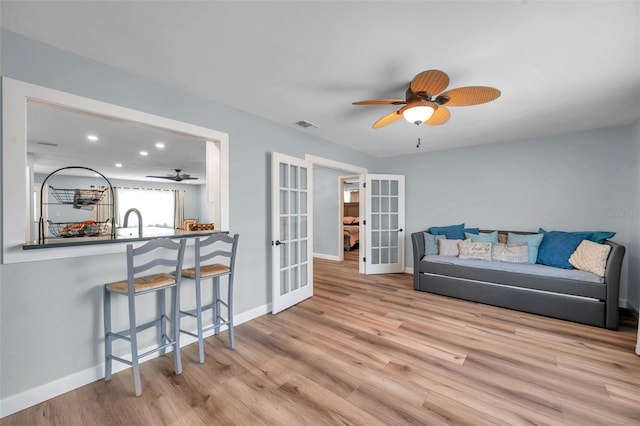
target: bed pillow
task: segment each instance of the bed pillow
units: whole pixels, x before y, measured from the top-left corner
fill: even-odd
[[[490,233],[482,233],[476,234],[465,232],[465,237],[471,239],[472,242],[481,242],[498,243],[498,231],[494,231]]]
[[[438,249],[437,240],[446,238],[444,235],[434,235],[423,231],[424,236],[425,246],[425,255],[438,255]]]
[[[507,236],[507,245],[512,246],[527,244],[528,248],[528,264],[535,264],[537,261],[539,247],[544,238],[544,234],[518,234],[509,232]]]
[[[438,254],[442,256],[458,256],[459,252],[458,243],[463,241],[461,240],[454,240],[442,238],[437,240],[438,250]]]
[[[458,225],[440,226],[435,226],[431,227],[426,231],[434,235],[444,235],[444,232],[448,230],[460,229],[464,229],[464,223]]]
[[[591,233],[573,233],[558,231],[544,232],[544,237],[540,245],[538,252],[537,263],[549,266],[567,269],[573,269],[573,266],[569,262],[569,258],[583,240],[587,240]]]
[[[343,218],[343,225],[349,225],[353,223],[356,218],[354,217],[346,216],[344,217]]]
[[[489,242],[479,242],[463,241],[458,243],[459,254],[459,258],[466,259],[470,259],[485,260],[490,261],[492,253],[492,244]]]
[[[476,228],[461,228],[463,229],[446,230],[444,233],[447,239],[459,239],[463,240],[466,239],[465,234],[467,233],[474,234],[478,234],[480,229]]]
[[[569,257],[569,263],[575,268],[593,273],[601,277],[604,277],[607,259],[611,248],[609,245],[596,243],[589,240],[583,240],[579,245],[574,253]]]
[[[355,217],[353,223],[352,221],[352,225],[359,225],[359,217]]]
[[[616,234],[616,232],[606,231],[579,231],[577,232],[569,232],[567,233],[580,234],[589,234],[588,240],[601,244],[605,242],[605,240],[613,238]],[[549,232],[539,227],[538,233],[544,233]],[[561,231],[556,231],[559,232]]]
[[[492,250],[492,260],[512,263],[529,263],[528,246],[527,244],[509,246],[509,245],[501,243],[493,243]]]

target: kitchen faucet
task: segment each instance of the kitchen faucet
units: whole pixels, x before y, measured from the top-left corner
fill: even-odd
[[[142,232],[143,224],[142,218],[141,214],[138,209],[134,208],[129,208],[131,209],[127,210],[124,216],[124,222],[123,227],[126,228],[128,227],[128,220],[129,216],[132,212],[136,214],[138,218],[138,228],[139,238],[142,238],[143,230]]]

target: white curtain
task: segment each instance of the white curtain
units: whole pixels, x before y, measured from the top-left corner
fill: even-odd
[[[117,214],[115,214],[115,218],[112,218],[112,216],[117,210],[117,192],[114,187],[113,195],[110,189],[106,187],[104,194],[102,198],[98,204],[94,206],[91,215],[91,219],[97,222],[104,222],[109,220],[109,224],[108,227],[114,226],[113,221],[117,220]],[[112,205],[113,207],[116,210],[112,210]]]
[[[184,191],[179,190],[175,190],[174,193],[175,193],[174,214],[174,229],[182,228],[184,220]]]

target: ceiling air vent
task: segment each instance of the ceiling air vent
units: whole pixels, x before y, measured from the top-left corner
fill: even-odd
[[[313,123],[306,120],[299,120],[301,121],[297,121],[295,124],[303,128],[307,128],[312,127],[318,128],[319,126]]]

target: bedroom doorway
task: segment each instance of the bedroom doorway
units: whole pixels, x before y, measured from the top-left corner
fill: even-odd
[[[339,255],[340,261],[358,262],[358,268],[360,273],[364,273],[364,262],[361,262],[362,257],[360,254],[366,246],[365,235],[362,231],[363,227],[363,222],[360,217],[364,217],[364,205],[362,204],[364,193],[364,175],[351,175],[338,177],[339,213]]]

